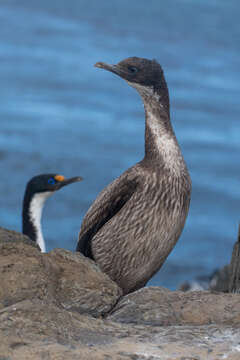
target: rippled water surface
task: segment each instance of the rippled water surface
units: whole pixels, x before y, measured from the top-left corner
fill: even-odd
[[[3,0],[0,4],[0,89],[1,93],[0,110],[0,151],[1,173],[0,190],[1,226],[17,230],[21,230],[21,205],[25,184],[29,178],[36,174],[48,172],[58,172],[67,176],[80,175],[84,177],[84,182],[71,185],[53,196],[47,203],[43,218],[43,227],[49,250],[56,247],[75,248],[78,231],[84,214],[100,190],[143,156],[144,136],[144,113],[140,99],[136,92],[120,79],[111,74],[92,67],[96,61],[117,62],[128,56],[155,58],[163,65],[170,90],[172,121],[192,177],[193,191],[190,211],[186,226],[180,240],[159,274],[150,283],[175,288],[181,281],[205,274],[229,262],[233,244],[236,237],[240,206],[240,111],[239,100],[240,78],[239,72],[240,36],[239,15],[240,3],[236,1],[176,0],[124,1],[44,0]]]

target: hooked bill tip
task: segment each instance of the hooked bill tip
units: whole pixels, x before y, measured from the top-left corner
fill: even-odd
[[[61,185],[63,186],[77,182],[81,181],[84,179],[80,176],[75,176],[77,177],[68,178],[70,179],[65,179],[65,181],[59,184],[63,184]]]
[[[70,178],[67,180],[66,181],[70,183],[75,182],[81,181],[84,179],[80,176],[75,176],[77,177]]]
[[[102,62],[98,62],[96,63],[95,63],[94,67],[100,68],[104,68],[104,63]]]

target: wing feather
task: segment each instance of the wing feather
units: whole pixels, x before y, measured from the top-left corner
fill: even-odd
[[[129,200],[132,196],[136,190],[138,185],[138,177],[134,167],[129,169],[105,188],[98,196],[89,209],[84,217],[79,235],[79,238],[76,250],[80,252],[84,255],[93,259],[91,248],[91,240],[95,234],[99,231],[99,229],[120,211],[120,210]]]

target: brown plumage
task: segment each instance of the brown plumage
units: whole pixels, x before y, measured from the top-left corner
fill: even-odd
[[[81,252],[86,256],[93,258],[103,271],[109,275],[123,289],[124,295],[142,287],[159,270],[177,241],[183,229],[189,206],[191,190],[191,181],[187,168],[170,122],[168,89],[161,66],[154,60],[150,60],[133,57],[126,59],[115,65],[110,65],[103,63],[97,63],[96,66],[110,71],[125,79],[131,86],[137,89],[143,100],[145,111],[145,155],[143,160],[131,167],[109,185],[101,192],[88,211],[82,223],[77,250]]]

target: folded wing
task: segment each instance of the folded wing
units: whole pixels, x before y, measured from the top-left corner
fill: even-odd
[[[129,169],[123,174],[106,187],[99,195],[89,209],[83,220],[79,236],[78,244],[76,250],[80,252],[84,255],[88,257],[93,259],[93,255],[91,249],[91,240],[98,231],[113,217],[120,211],[133,195],[137,189],[138,183],[138,178],[134,167]]]

